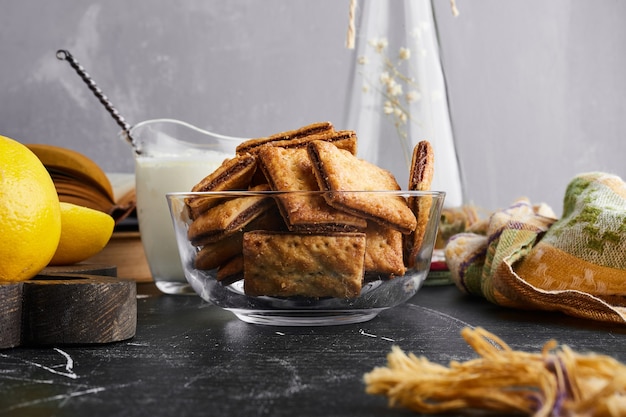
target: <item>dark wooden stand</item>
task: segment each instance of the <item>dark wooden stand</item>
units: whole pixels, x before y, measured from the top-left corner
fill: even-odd
[[[41,274],[31,280],[15,283],[0,282],[0,348],[8,348],[22,345],[37,346],[108,343],[127,339],[135,336],[136,326],[136,282],[115,278],[115,267],[99,265],[79,265],[68,267],[46,268]]]

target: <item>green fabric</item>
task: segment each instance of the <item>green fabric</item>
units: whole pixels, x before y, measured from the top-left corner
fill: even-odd
[[[624,268],[624,253],[626,253],[626,199],[624,195],[620,195],[620,187],[624,184],[615,177],[599,173],[592,173],[575,178],[569,185],[565,194],[563,215],[561,220],[553,227],[550,234],[545,238],[546,242],[566,252],[595,264],[616,268]]]
[[[579,175],[571,181],[565,192],[563,215],[558,221],[546,205],[532,206],[528,200],[520,200],[507,209],[493,213],[490,218],[486,234],[466,233],[457,234],[450,239],[445,250],[447,262],[456,286],[469,294],[479,295],[496,304],[518,308],[556,310],[579,317],[626,324],[626,186],[620,178],[609,174],[594,172]]]

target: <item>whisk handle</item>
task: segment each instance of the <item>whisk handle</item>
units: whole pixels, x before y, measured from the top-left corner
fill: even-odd
[[[133,145],[133,141],[129,131],[131,127],[120,114],[119,112],[111,102],[108,97],[104,94],[84,68],[78,62],[69,51],[62,49],[57,51],[56,55],[58,59],[67,61],[71,67],[72,67],[107,110],[124,132],[128,141]]]

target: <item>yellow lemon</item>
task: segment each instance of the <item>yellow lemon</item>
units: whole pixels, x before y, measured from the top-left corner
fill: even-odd
[[[111,216],[103,212],[89,208],[65,202],[60,202],[61,214],[61,235],[57,250],[52,259],[49,265],[70,265],[84,260],[100,252],[106,245],[111,238],[115,222]]]
[[[20,281],[30,279],[38,273],[47,265],[54,254],[60,238],[61,228],[61,220],[59,200],[54,184],[47,170],[35,154],[22,144],[9,138],[0,135],[0,281]]]

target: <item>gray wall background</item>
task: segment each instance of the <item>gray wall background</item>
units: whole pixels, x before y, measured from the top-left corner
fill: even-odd
[[[238,136],[261,136],[316,121],[329,120],[341,129],[345,112],[353,53],[344,47],[349,0],[183,0],[175,2],[160,0],[18,1],[0,0],[0,133],[25,143],[41,142],[70,147],[91,157],[108,172],[132,172],[132,154],[126,143],[119,139],[117,125],[66,62],[56,60],[55,51],[61,48],[69,49],[131,124],[158,117],[178,118],[211,130]],[[626,178],[624,120],[626,113],[626,2],[618,0],[456,0],[461,14],[453,18],[448,0],[433,0],[440,37],[442,61],[447,80],[451,114],[467,201],[490,210],[506,206],[519,196],[526,196],[534,202],[548,202],[559,214],[566,183],[577,173],[600,169]]]

